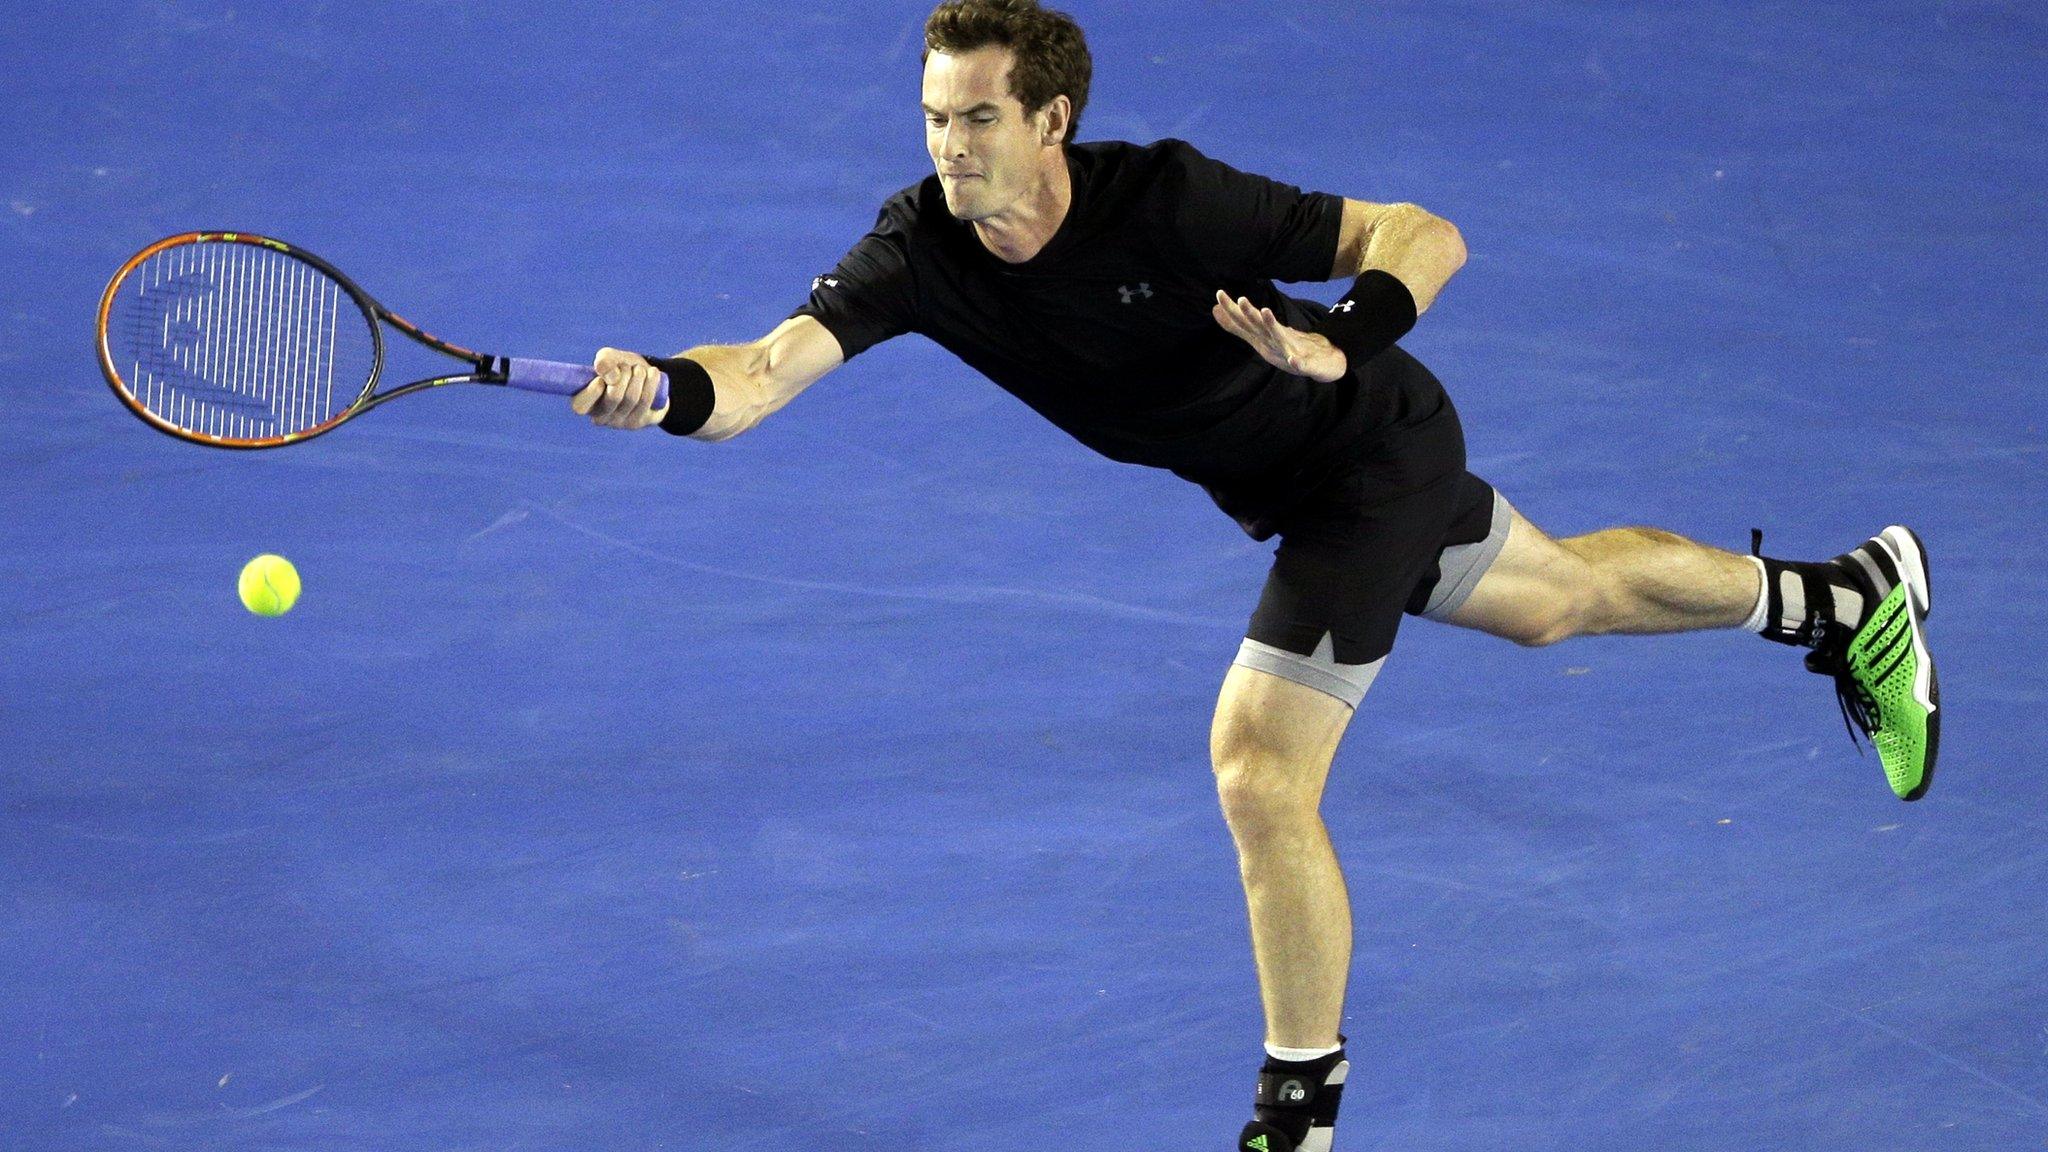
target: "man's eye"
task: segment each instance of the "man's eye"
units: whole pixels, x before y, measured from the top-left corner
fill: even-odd
[[[994,122],[994,117],[990,116],[975,117],[972,122],[979,124],[988,124]]]

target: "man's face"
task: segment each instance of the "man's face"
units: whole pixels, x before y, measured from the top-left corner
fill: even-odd
[[[1032,188],[1040,170],[1047,109],[1029,117],[1010,91],[1008,77],[1014,56],[1008,48],[990,46],[957,55],[934,51],[926,59],[922,87],[927,147],[939,175],[949,211],[959,220],[980,220],[1007,209]]]

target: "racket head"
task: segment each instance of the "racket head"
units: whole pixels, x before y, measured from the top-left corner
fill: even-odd
[[[325,260],[276,240],[246,232],[191,232],[161,239],[130,258],[109,282],[100,303],[97,325],[99,362],[109,385],[131,411],[150,426],[181,439],[214,447],[252,449],[285,446],[325,433],[362,409],[375,388],[385,358],[377,304]]]

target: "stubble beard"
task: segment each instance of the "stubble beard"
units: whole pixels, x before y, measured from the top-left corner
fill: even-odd
[[[977,200],[964,196],[956,190],[947,196],[948,209],[956,219],[966,222],[971,222],[985,217],[988,213],[984,211],[976,211],[980,206]]]

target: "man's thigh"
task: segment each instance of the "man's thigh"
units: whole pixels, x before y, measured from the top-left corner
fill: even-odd
[[[1542,643],[1557,633],[1589,586],[1591,575],[1585,560],[1563,547],[1503,500],[1508,522],[1499,552],[1478,576],[1462,603],[1445,612],[1431,614],[1434,619],[1529,644]]]
[[[1243,664],[1233,664],[1225,678],[1212,724],[1211,743],[1212,762],[1219,773],[1248,770],[1258,771],[1267,778],[1268,786],[1295,792],[1311,804],[1320,797],[1334,753],[1355,711],[1349,704],[1327,693]]]

